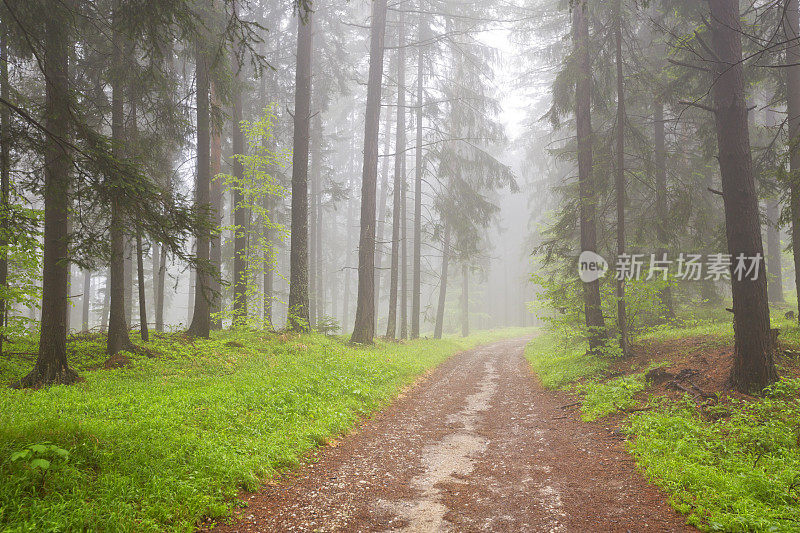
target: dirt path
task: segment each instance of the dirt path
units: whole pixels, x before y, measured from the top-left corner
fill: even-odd
[[[317,451],[317,461],[265,488],[262,492],[244,495],[250,505],[241,511],[237,522],[219,527],[214,531],[235,532],[310,531],[380,531],[435,532],[446,531],[619,532],[694,531],[666,504],[664,495],[646,482],[624,450],[622,438],[597,425],[583,424],[560,408],[570,400],[565,395],[544,391],[533,377],[523,356],[524,339],[500,342],[457,355],[440,366],[426,380],[339,443]]]

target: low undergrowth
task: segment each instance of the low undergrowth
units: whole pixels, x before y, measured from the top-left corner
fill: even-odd
[[[525,353],[545,387],[566,389],[579,394],[583,420],[593,420],[636,407],[637,412],[619,415],[615,418],[629,435],[628,448],[649,477],[667,492],[674,507],[687,516],[687,521],[705,531],[746,532],[800,531],[800,379],[785,376],[758,398],[716,395],[706,400],[688,395],[653,394],[655,388],[645,381],[646,369],[666,363],[654,352],[650,367],[628,369],[627,375],[608,378],[614,359],[586,356],[584,346],[577,345],[566,350],[554,334],[544,334],[530,343]],[[721,322],[697,323],[655,328],[639,338],[651,344],[669,343],[693,354],[709,357],[732,344],[730,324]],[[781,344],[792,349],[800,338],[800,331],[794,323],[780,316],[773,319],[773,327],[781,327]],[[782,370],[796,369],[798,362],[782,359],[777,362]]]
[[[318,335],[280,336],[258,332],[218,333],[209,340],[188,341],[176,335],[161,336],[145,346],[145,354],[132,354],[130,367],[81,373],[85,381],[71,386],[59,386],[33,391],[0,389],[0,531],[192,531],[202,516],[219,517],[228,515],[240,488],[253,489],[275,473],[298,464],[309,449],[350,428],[357,418],[382,406],[412,380],[457,351],[499,338],[522,334],[507,330],[477,334],[465,339],[421,340],[404,343],[378,343],[373,347],[353,348],[340,339]],[[0,377],[5,383],[18,379],[21,365],[7,365]],[[101,356],[87,354],[90,361]]]
[[[630,450],[650,477],[669,494],[674,507],[688,516],[688,522],[708,531],[744,532],[796,532],[800,527],[800,406],[798,402],[799,379],[786,379],[771,387],[764,397],[754,401],[733,400],[710,411],[700,409],[689,399],[676,404],[666,404],[655,410],[636,414],[631,417],[628,431],[632,438],[629,443]]]
[[[645,389],[644,372],[628,376],[622,376],[605,382],[590,380],[585,383],[576,386],[575,390],[583,395],[581,410],[583,419],[587,421],[593,421],[608,415],[631,407],[636,403],[635,395]]]
[[[33,337],[26,337],[22,338],[15,338],[13,343],[5,343],[3,355],[0,359],[0,386],[20,380],[31,370],[36,360],[38,347]],[[94,369],[101,367],[107,358],[105,354],[106,344],[106,336],[97,334],[82,333],[68,336],[67,345],[67,356],[70,367],[79,372]]]
[[[525,354],[532,368],[546,388],[556,389],[564,387],[583,378],[600,374],[609,367],[611,361],[607,358],[592,356],[586,354],[587,346],[583,343],[563,342],[553,334],[543,333],[533,339],[526,347]]]

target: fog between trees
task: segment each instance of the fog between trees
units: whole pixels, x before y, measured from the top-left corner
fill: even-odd
[[[107,333],[108,356],[131,349],[152,330],[178,330],[201,338],[220,328],[315,330],[350,335],[354,343],[370,343],[376,335],[402,339],[561,319],[588,340],[589,350],[626,356],[637,328],[674,319],[685,305],[729,306],[735,326],[737,355],[732,381],[745,392],[775,380],[768,304],[790,299],[800,240],[797,179],[800,78],[797,0],[754,2],[524,0],[509,3],[424,0],[296,3],[270,0],[10,1],[1,6],[0,130],[3,191],[0,277],[3,351],[13,352],[20,339],[39,335],[35,367],[22,386],[75,380],[66,360],[67,336],[80,332]],[[610,262],[632,253],[678,258],[681,253],[755,258],[762,274],[753,278],[683,280],[673,266],[668,278],[635,279],[579,281],[576,260],[580,251],[595,251]]]

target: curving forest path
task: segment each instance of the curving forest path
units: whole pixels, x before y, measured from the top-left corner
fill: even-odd
[[[666,502],[665,495],[646,481],[624,449],[622,438],[600,425],[583,423],[573,414],[566,416],[561,406],[572,401],[567,395],[542,390],[523,356],[526,339],[498,342],[456,355],[438,367],[428,377],[341,441],[317,450],[313,462],[255,493],[242,496],[250,503],[232,524],[220,524],[214,532],[325,531],[385,531],[436,532],[444,531],[619,532],[695,531]]]

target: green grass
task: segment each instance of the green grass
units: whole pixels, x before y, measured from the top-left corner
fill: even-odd
[[[592,380],[576,386],[575,390],[583,394],[582,407],[582,418],[587,421],[592,421],[631,407],[636,403],[635,395],[645,389],[645,384],[644,372],[627,376],[623,376],[604,382]]]
[[[561,388],[583,378],[596,375],[606,370],[610,364],[610,360],[601,357],[587,356],[586,347],[583,343],[574,344],[562,343],[553,333],[543,332],[529,343],[525,350],[525,355],[544,386],[552,389]]]
[[[32,337],[25,339],[15,339],[14,344],[8,343],[4,345],[4,355],[0,359],[0,385],[17,381],[28,373],[32,368],[36,359],[37,344]],[[78,372],[101,367],[107,358],[105,354],[106,340],[104,336],[97,335],[75,334],[68,337],[67,353],[70,366]]]
[[[666,405],[659,409],[634,415],[628,431],[633,438],[629,442],[630,450],[651,479],[669,493],[672,506],[688,516],[688,521],[706,531],[745,532],[795,532],[800,530],[800,409],[797,396],[800,380],[783,380],[764,398],[751,402],[738,402],[718,409],[724,417],[714,422],[701,415],[695,405],[689,401],[679,405]]]
[[[86,381],[70,386],[58,386],[36,391],[0,390],[0,529],[6,531],[191,531],[202,516],[220,517],[229,514],[239,488],[253,489],[276,472],[298,465],[306,451],[351,427],[357,418],[384,405],[404,386],[457,351],[503,337],[530,333],[529,329],[475,334],[465,339],[421,340],[402,344],[380,343],[368,348],[352,348],[339,339],[316,335],[280,338],[257,332],[217,334],[210,340],[187,343],[168,336],[156,339],[146,347],[157,357],[134,356],[130,368],[82,373]],[[45,471],[26,459],[11,461],[13,455],[35,444],[48,444],[35,449],[67,450],[68,456],[48,455],[49,467]],[[21,375],[14,365],[1,379],[9,382]]]

